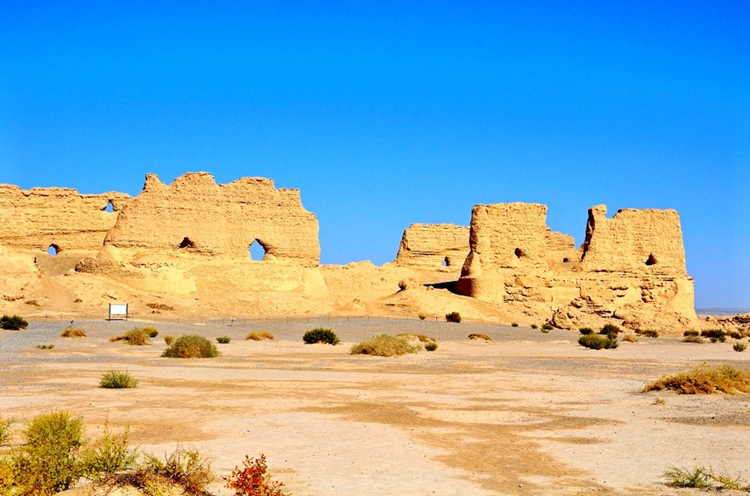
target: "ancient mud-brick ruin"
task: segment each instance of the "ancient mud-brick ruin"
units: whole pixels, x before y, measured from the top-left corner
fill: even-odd
[[[397,256],[394,262],[397,266],[436,270],[443,267],[449,270],[459,270],[469,252],[469,228],[465,226],[459,226],[451,224],[413,224],[404,231]]]
[[[693,306],[693,279],[687,276],[679,217],[674,210],[621,210],[611,219],[606,219],[606,206],[597,206],[590,209],[586,235],[580,254],[559,234],[551,233],[546,225],[546,205],[513,203],[475,206],[472,212],[470,249],[456,287],[457,292],[486,302],[510,305],[527,314],[537,313],[545,310],[551,314],[553,324],[559,327],[572,328],[594,316],[619,318],[630,327],[642,327],[652,322],[667,321],[687,322],[696,318]]]

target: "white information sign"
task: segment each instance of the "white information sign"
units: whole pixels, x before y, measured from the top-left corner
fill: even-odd
[[[109,317],[110,321],[113,317],[125,318],[126,320],[128,316],[128,304],[109,304]]]

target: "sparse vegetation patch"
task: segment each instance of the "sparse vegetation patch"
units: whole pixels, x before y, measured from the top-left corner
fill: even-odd
[[[99,385],[102,388],[114,389],[131,388],[135,388],[138,383],[137,379],[133,378],[127,370],[123,372],[112,370],[103,373]]]
[[[544,331],[549,331],[555,328],[549,323],[545,323],[541,326],[541,330]]]
[[[479,333],[472,333],[468,335],[468,339],[473,340],[477,340],[486,341],[490,342],[493,341],[490,337],[485,334]]]
[[[230,476],[223,479],[227,482],[226,487],[235,491],[235,496],[286,496],[282,489],[285,484],[273,480],[271,475],[267,471],[266,457],[263,453],[256,459],[251,459],[246,454],[242,469],[236,466]]]
[[[337,335],[330,329],[320,328],[316,328],[306,332],[303,336],[303,341],[307,344],[314,344],[319,343],[335,345],[339,344],[340,341]]]
[[[39,344],[35,346],[37,347],[36,348],[43,350],[49,350],[54,349],[54,344]]]
[[[66,338],[82,338],[87,336],[86,332],[82,329],[78,328],[68,327],[62,331],[60,336]]]
[[[627,334],[622,338],[623,342],[628,342],[635,343],[639,342],[637,337],[633,334]]]
[[[155,338],[158,334],[158,330],[155,328],[151,326],[147,326],[143,328],[143,331],[147,333],[148,334],[150,338]]]
[[[221,344],[226,344],[230,343],[231,339],[231,337],[227,336],[221,336],[216,338],[217,342]]]
[[[435,351],[438,347],[438,346],[437,342],[430,342],[425,344],[425,350],[428,351]]]
[[[145,330],[144,328],[134,328],[124,334],[114,337],[110,339],[111,342],[122,341],[126,341],[130,345],[136,345],[141,346],[150,344],[150,332]]]
[[[691,334],[686,336],[682,339],[683,342],[700,344],[704,342],[704,341],[700,336]]]
[[[747,346],[746,344],[738,342],[737,342],[733,344],[733,347],[734,351],[739,352],[743,352],[746,350]]]
[[[579,330],[580,334],[585,335],[590,335],[594,333],[594,330],[591,328],[585,327],[581,327],[583,328],[579,328]]]
[[[612,349],[617,348],[619,344],[616,337],[614,338],[605,337],[601,335],[591,334],[581,336],[578,341],[579,345],[588,348],[597,350],[606,349]]]
[[[447,322],[460,323],[462,320],[460,313],[456,312],[451,312],[445,315],[445,319]]]
[[[178,338],[163,352],[162,357],[175,358],[212,358],[220,355],[215,345],[203,336],[191,335],[186,335]]]
[[[386,357],[398,356],[409,353],[416,353],[417,350],[405,340],[397,337],[382,334],[356,344],[352,347],[350,353],[351,355],[361,354]]]
[[[250,333],[246,336],[246,340],[262,341],[267,340],[274,340],[274,336],[271,332],[267,331],[261,331],[259,332],[255,331]]]
[[[737,392],[750,392],[750,372],[746,370],[740,370],[728,365],[713,367],[698,367],[686,372],[665,376],[658,380],[645,386],[643,392],[666,390],[673,390],[681,394],[711,394],[718,392],[733,394]]]
[[[710,329],[708,330],[704,330],[700,332],[701,337],[706,337],[710,339],[714,343],[718,341],[725,342],[727,337],[727,333],[721,329]]]
[[[24,329],[28,326],[28,322],[20,316],[16,315],[11,316],[3,315],[0,319],[0,328],[7,330],[20,330]]]

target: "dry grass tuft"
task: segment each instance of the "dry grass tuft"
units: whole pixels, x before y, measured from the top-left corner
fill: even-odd
[[[60,336],[66,338],[81,338],[87,336],[86,332],[82,329],[78,328],[68,327],[63,330]]]
[[[137,345],[141,346],[150,344],[150,332],[142,328],[134,328],[124,334],[114,337],[109,340],[112,342],[121,341],[125,341],[131,345]]]
[[[394,337],[403,339],[407,341],[418,341],[422,343],[430,343],[436,341],[434,338],[419,334],[420,335],[410,334],[399,334]]]
[[[628,342],[635,343],[639,342],[638,338],[634,335],[632,334],[626,334],[622,339],[623,342]]]
[[[246,340],[260,341],[269,340],[274,340],[275,338],[272,333],[268,331],[264,331],[256,332],[255,331],[250,333],[246,336]]]
[[[351,348],[350,355],[361,354],[386,357],[398,356],[409,353],[416,353],[416,349],[403,339],[385,334],[382,334],[356,344]]]
[[[485,334],[479,333],[472,333],[468,335],[468,339],[472,340],[483,341],[491,342],[493,341],[490,337]]]
[[[737,392],[750,392],[750,371],[737,369],[728,365],[714,367],[699,367],[689,371],[663,377],[659,380],[645,386],[643,392],[666,390],[673,390],[681,394],[711,394],[718,392],[733,394]]]

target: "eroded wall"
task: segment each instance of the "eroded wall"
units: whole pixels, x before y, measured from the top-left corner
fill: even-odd
[[[107,233],[114,227],[119,212],[133,200],[128,194],[111,192],[97,195],[82,195],[76,189],[58,188],[35,188],[25,190],[13,185],[0,185],[0,243],[7,249],[23,252],[46,254],[49,247],[54,246],[61,252],[89,252],[96,251],[100,248]],[[110,213],[105,211],[111,201],[114,211]]]
[[[469,227],[450,224],[413,224],[404,231],[397,256],[394,262],[397,266],[431,270],[437,270],[443,268],[447,270],[460,270],[463,263],[469,251]]]

